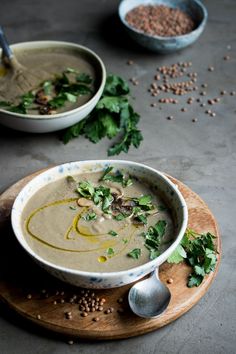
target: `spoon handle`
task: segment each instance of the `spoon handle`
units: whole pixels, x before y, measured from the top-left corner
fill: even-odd
[[[0,45],[2,48],[3,56],[9,58],[7,59],[11,59],[13,57],[13,53],[7,41],[3,30],[1,26],[0,27]]]

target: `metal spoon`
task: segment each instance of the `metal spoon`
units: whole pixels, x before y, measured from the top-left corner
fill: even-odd
[[[12,50],[9,45],[5,35],[2,27],[0,25],[0,46],[2,49],[2,61],[5,66],[11,69],[11,73],[12,75],[11,79],[16,87],[19,91],[19,94],[23,94],[35,87],[42,81],[43,72],[38,70],[38,68],[36,72],[25,67],[20,63],[18,61]]]
[[[158,267],[151,275],[149,278],[139,282],[132,286],[129,292],[128,299],[131,310],[137,315],[141,317],[147,318],[151,318],[159,316],[168,306],[171,298],[171,294],[167,286],[160,281],[158,274]]]

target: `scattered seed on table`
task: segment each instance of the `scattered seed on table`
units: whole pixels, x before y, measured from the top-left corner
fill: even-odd
[[[103,312],[106,314],[110,314],[110,312],[111,312],[109,308]]]
[[[31,294],[27,294],[27,299],[30,299],[28,300],[32,299],[32,295]]]
[[[99,317],[95,317],[92,319],[94,322],[98,322],[100,320]]]
[[[167,120],[173,120],[173,116],[169,116],[168,115]]]
[[[219,93],[222,95],[223,95],[227,94],[227,91],[225,90],[223,90]]]
[[[210,114],[213,118],[214,116],[215,118],[216,114],[215,112],[211,112]]]
[[[193,122],[197,122],[199,120],[197,118],[193,118],[192,121]]]
[[[124,299],[122,297],[117,300],[117,301],[119,304],[123,303]]]
[[[236,92],[235,91],[231,91],[230,94],[232,96],[236,95]]]
[[[209,66],[208,69],[208,71],[213,72],[214,71],[214,67],[213,66]]]
[[[86,312],[82,312],[81,315],[83,317],[87,317],[88,315],[88,313]]]
[[[168,278],[167,281],[168,284],[172,284],[173,283],[173,279],[172,278]]]
[[[70,345],[73,345],[74,343],[74,341],[73,340],[69,340],[67,343]]]
[[[39,314],[36,316],[39,321],[41,319],[41,315]]]
[[[200,94],[201,96],[205,96],[206,94],[206,92],[205,91],[201,91]]]
[[[53,302],[54,305],[57,305],[57,301],[55,299]]]
[[[150,106],[152,107],[156,107],[157,104],[155,103],[151,103]]]
[[[187,108],[184,107],[182,108],[181,109],[182,112],[187,112]]]
[[[103,311],[103,306],[99,306],[98,309],[98,311]]]
[[[201,103],[200,105],[201,107],[205,107],[207,105],[205,103]]]
[[[203,88],[207,88],[208,87],[207,83],[205,83],[200,86]]]
[[[230,56],[229,55],[225,55],[227,56],[223,56],[225,57],[223,58],[225,61],[230,60]]]
[[[128,60],[127,63],[127,65],[133,65],[134,63],[134,61],[132,60]]]
[[[62,304],[66,301],[63,299],[61,299],[60,302]]]

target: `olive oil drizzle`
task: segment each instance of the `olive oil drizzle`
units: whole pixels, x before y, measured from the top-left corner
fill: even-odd
[[[109,247],[115,247],[119,242],[123,242],[119,239],[115,240],[115,239],[103,241],[101,246],[97,248],[83,250],[79,249],[75,249],[65,248],[58,246],[52,244],[42,239],[38,235],[31,231],[30,224],[35,215],[49,207],[53,207],[59,205],[68,204],[77,201],[78,198],[70,198],[68,199],[58,200],[44,205],[34,210],[29,216],[26,221],[25,225],[27,232],[31,237],[44,245],[60,251],[71,252],[75,253],[86,252],[92,252],[105,249]],[[84,237],[93,242],[99,242],[96,237],[107,236],[107,233],[94,235],[92,234],[88,234],[81,232],[78,228],[78,220],[83,216],[84,211],[88,210],[88,207],[84,207],[73,219],[72,225],[70,225],[65,234],[64,237],[65,240],[73,241],[76,238],[71,238],[70,235],[73,231],[80,237]],[[136,227],[129,225],[134,229],[128,237],[127,235],[128,241],[120,250],[115,253],[113,257],[114,257],[124,251],[124,250],[128,245],[130,241],[134,234]],[[126,227],[122,227],[120,230],[124,229]]]

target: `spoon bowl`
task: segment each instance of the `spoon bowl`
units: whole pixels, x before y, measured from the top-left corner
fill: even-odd
[[[171,298],[171,294],[168,288],[165,284],[160,281],[158,274],[158,269],[156,269],[149,278],[139,282],[132,286],[129,292],[128,299],[129,304],[131,309],[134,313],[140,317],[149,318],[153,318],[158,316],[165,311],[169,304]]]

